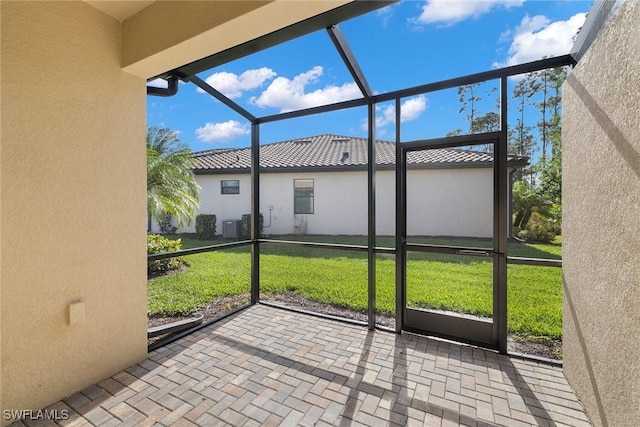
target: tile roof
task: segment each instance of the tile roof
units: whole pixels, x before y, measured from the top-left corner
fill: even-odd
[[[367,168],[367,139],[363,138],[324,134],[316,136],[262,145],[260,149],[260,164],[262,170],[359,169]],[[442,148],[409,152],[407,158],[409,167],[425,168],[476,167],[490,166],[494,154],[453,148]],[[192,153],[196,163],[194,173],[199,174],[222,172],[243,172],[250,169],[250,147],[229,149],[216,149]],[[393,142],[377,140],[376,147],[377,167],[382,168],[392,168],[395,163],[395,145]],[[511,165],[526,165],[529,159],[524,156],[509,156],[508,160]]]

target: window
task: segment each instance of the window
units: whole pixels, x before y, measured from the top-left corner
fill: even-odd
[[[314,214],[314,183],[313,179],[294,179],[294,214]]]
[[[221,194],[239,194],[240,192],[240,187],[239,180],[222,180],[221,183]]]

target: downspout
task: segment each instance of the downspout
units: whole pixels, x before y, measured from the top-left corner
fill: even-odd
[[[166,88],[160,88],[151,86],[147,86],[147,95],[166,97],[172,96],[178,93],[178,85],[179,79],[174,75],[167,77],[168,87]]]

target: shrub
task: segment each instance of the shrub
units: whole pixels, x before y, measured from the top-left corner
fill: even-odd
[[[548,243],[553,241],[556,235],[555,226],[550,220],[538,214],[533,214],[525,229],[517,231],[516,236],[521,239],[527,242],[538,243]]]
[[[216,238],[216,215],[210,214],[200,214],[196,216],[195,228],[196,234],[196,238],[200,240],[210,240]]]
[[[558,235],[562,234],[562,205],[559,203],[554,203],[550,209],[550,216],[549,218],[553,226],[555,234]]]
[[[169,252],[174,252],[181,249],[181,239],[171,240],[157,234],[151,234],[147,236],[148,255]],[[157,260],[148,262],[148,272],[149,274],[161,272],[165,272],[170,270],[179,268],[185,264],[183,257],[176,257]]]
[[[513,188],[513,213],[514,211],[513,225],[521,230],[528,230],[529,221],[534,213],[539,213],[549,217],[549,208],[552,206],[550,200],[541,192],[540,188],[534,187],[526,181],[519,181],[514,183]]]
[[[240,235],[241,233],[240,239],[249,239],[251,236],[251,214],[243,214],[241,218]],[[262,235],[264,223],[264,218],[261,212],[259,215],[259,228],[260,236]]]
[[[175,233],[177,229],[172,223],[172,216],[167,213],[161,213],[158,219],[158,223],[161,234],[171,234]]]

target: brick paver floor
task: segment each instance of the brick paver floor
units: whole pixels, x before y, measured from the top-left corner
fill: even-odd
[[[395,335],[262,305],[257,305],[149,354],[143,362],[83,390],[47,408],[51,410],[68,410],[71,418],[58,424],[110,426],[122,425],[203,426],[381,426],[386,425],[447,426],[451,425],[486,426],[494,425],[517,426],[591,426],[560,368],[502,356],[490,351],[409,334]]]

